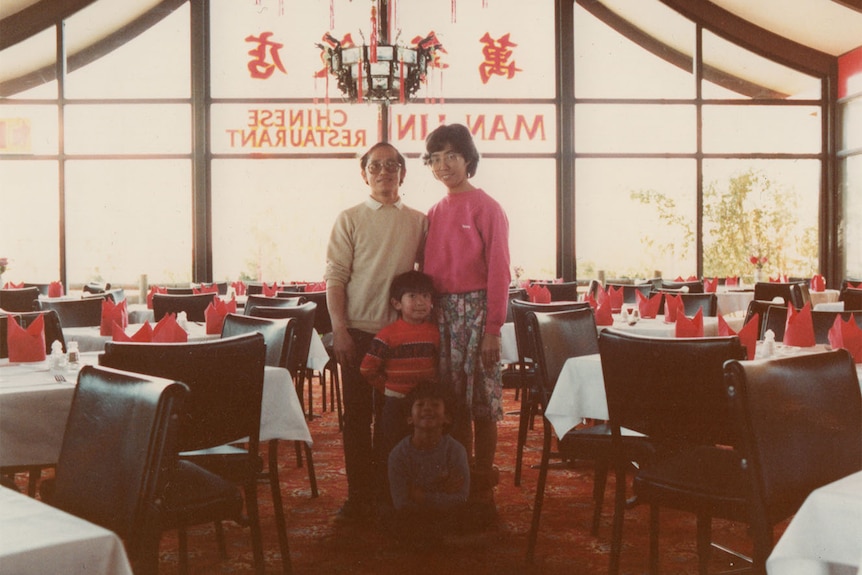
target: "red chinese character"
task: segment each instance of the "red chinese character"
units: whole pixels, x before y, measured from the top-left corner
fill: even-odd
[[[480,74],[483,83],[487,83],[489,79],[492,75],[506,76],[510,79],[514,77],[515,73],[521,71],[516,65],[514,61],[510,63],[509,59],[512,55],[511,47],[518,45],[510,41],[508,33],[495,40],[487,33],[479,40],[484,45],[482,52],[485,59],[479,67]]]
[[[262,32],[259,37],[249,36],[245,38],[245,42],[255,42],[259,45],[247,53],[254,58],[248,62],[248,68],[253,78],[260,79],[268,79],[277,67],[282,73],[287,73],[280,59],[279,51],[283,46],[283,44],[272,42],[269,38],[274,34],[271,32]],[[272,59],[273,63],[267,63],[267,47],[269,50],[269,55]]]

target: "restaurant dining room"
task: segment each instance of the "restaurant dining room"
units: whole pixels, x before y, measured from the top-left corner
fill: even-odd
[[[51,573],[91,575],[476,573],[489,575],[674,574],[862,575],[862,0],[0,0],[0,575]]]

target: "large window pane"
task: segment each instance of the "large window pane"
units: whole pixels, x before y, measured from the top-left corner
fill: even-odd
[[[819,153],[821,126],[820,109],[816,107],[802,106],[703,106],[703,148],[706,153],[742,153]]]
[[[862,95],[839,106],[839,111],[840,117],[839,124],[840,142],[839,147],[843,150],[848,150],[856,148],[862,148]]]
[[[0,144],[0,154],[26,154],[45,155],[58,154],[58,109],[55,104],[47,103],[43,105],[10,105],[0,107],[0,136],[2,140]]]
[[[71,105],[66,107],[66,151],[71,154],[191,153],[191,130],[190,106],[183,104],[166,104],[132,105]]]
[[[158,17],[165,16],[160,20],[154,18],[152,22],[136,22],[123,43],[100,47],[97,39],[101,38],[107,22],[113,22],[113,15],[120,7],[111,5],[128,0],[103,0],[92,4],[66,20],[67,45],[70,71],[65,88],[67,98],[155,98],[160,97],[189,98],[191,93],[190,74],[190,31],[188,2],[167,15],[163,11],[158,12]],[[77,53],[85,48],[102,54],[97,60],[76,68]],[[133,36],[139,29],[147,26],[139,35]]]
[[[191,281],[192,230],[191,187],[191,162],[186,160],[145,160],[95,161],[70,161],[66,163],[67,261],[69,283],[77,283],[98,280],[114,284],[137,285],[141,275],[146,274],[150,283],[178,283]]]
[[[575,133],[577,149],[582,153],[663,152],[690,153],[696,151],[695,126],[695,106],[667,105],[602,105],[580,104],[575,106]]]
[[[664,277],[688,276],[696,273],[696,196],[692,193],[696,179],[696,164],[690,160],[598,160],[585,159],[576,161],[576,189],[578,201],[575,215],[578,275],[583,278],[596,277],[598,270],[604,270],[607,277],[653,277],[654,271],[660,271]]]
[[[48,282],[59,279],[59,229],[58,166],[57,161],[5,160],[0,163],[0,213],[0,257],[7,257],[9,261],[8,269],[3,275],[4,281]]]
[[[862,156],[857,155],[848,158],[842,162],[842,189],[845,205],[845,223],[843,228],[845,236],[844,246],[846,250],[846,276],[862,279]]]
[[[819,272],[818,259],[818,219],[820,162],[811,160],[712,160],[704,162],[704,273],[709,276],[743,275],[751,279],[753,267],[747,260],[753,254],[769,258],[764,270],[771,275],[786,274],[790,276],[807,277]]]

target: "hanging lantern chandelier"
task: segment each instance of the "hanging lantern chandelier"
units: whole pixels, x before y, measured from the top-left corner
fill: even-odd
[[[360,31],[363,41],[362,45],[355,45],[350,34],[345,35],[340,41],[327,32],[323,37],[324,44],[317,44],[322,51],[328,74],[337,79],[337,86],[347,101],[380,103],[403,102],[413,98],[426,79],[429,68],[438,66],[438,51],[445,51],[433,31],[424,37],[418,36],[413,39],[411,45],[399,45],[397,41],[390,43],[390,29],[395,11],[395,0],[376,0],[371,9],[371,32],[366,44],[364,34]]]

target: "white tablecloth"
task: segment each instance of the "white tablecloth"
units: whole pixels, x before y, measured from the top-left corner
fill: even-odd
[[[75,373],[67,374],[68,383],[56,383],[45,362],[30,364],[11,364],[4,358],[0,363],[0,466],[51,465],[57,462],[74,389]],[[313,442],[289,372],[285,368],[265,367],[260,434],[261,442],[273,439],[295,440]],[[85,363],[97,363],[97,353],[84,354]]]
[[[599,326],[599,330],[609,327],[630,333],[652,337],[663,337],[670,338],[675,337],[676,328],[675,323],[665,323],[663,314],[655,318],[641,319],[634,325],[630,325],[620,319],[620,315],[613,315],[614,323],[612,326]],[[703,317],[704,336],[708,337],[718,335],[718,322],[717,317]],[[725,317],[727,323],[734,331],[738,331],[743,325],[744,321],[744,317]]]
[[[519,358],[518,355],[514,324],[513,322],[508,322],[503,324],[501,331],[501,362],[505,364],[513,364],[517,363]]]
[[[39,574],[90,575],[131,575],[132,571],[122,543],[113,532],[66,513],[27,496],[0,486],[0,575]]]
[[[746,311],[749,303],[754,299],[753,289],[748,290],[720,288],[716,293],[717,299],[717,313],[724,316]]]
[[[858,573],[862,564],[862,471],[854,474],[813,491],[796,514],[767,560],[767,574],[772,575],[841,575]]]
[[[839,301],[840,291],[835,289],[827,289],[822,292],[818,292],[810,291],[810,297],[812,308],[818,304],[829,303],[833,303]]]

